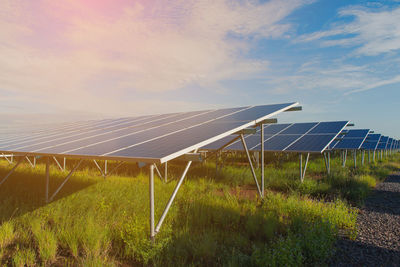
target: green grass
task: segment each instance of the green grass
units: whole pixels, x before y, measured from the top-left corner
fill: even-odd
[[[127,165],[119,170],[119,174],[103,179],[89,161],[73,176],[53,202],[45,204],[44,198],[45,190],[44,165],[40,164],[34,169],[23,163],[0,189],[0,264],[20,266],[46,265],[115,266],[127,265],[188,266],[276,266],[323,265],[333,252],[333,246],[339,231],[354,239],[356,233],[357,208],[375,185],[391,172],[400,169],[399,156],[395,155],[388,160],[354,169],[350,166],[342,168],[338,159],[332,158],[332,173],[330,177],[326,177],[321,159],[312,157],[304,183],[299,183],[297,158],[282,159],[266,167],[266,196],[263,201],[257,197],[253,179],[248,167],[226,166],[215,177],[215,165],[211,163],[193,165],[154,243],[149,240],[149,215],[148,174],[134,165]],[[156,178],[155,192],[156,218],[159,218],[176,184],[175,180],[165,184]],[[54,192],[66,174],[52,166],[50,192]],[[170,164],[169,177],[174,178],[182,172],[183,166],[178,164]],[[4,176],[11,167],[4,161],[0,161],[0,177]],[[69,162],[71,168],[74,162]]]

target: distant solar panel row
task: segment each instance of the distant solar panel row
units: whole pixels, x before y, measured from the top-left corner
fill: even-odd
[[[87,157],[91,158],[96,157],[114,159],[156,162],[164,162],[189,152],[195,149],[232,134],[240,130],[254,125],[258,122],[268,118],[297,105],[297,103],[282,104],[244,107],[227,109],[197,111],[191,112],[136,117],[111,120],[89,121],[63,125],[41,131],[33,131],[28,129],[19,136],[10,137],[9,135],[0,136],[0,152],[41,155],[51,155],[74,156],[83,158]]]
[[[381,138],[381,134],[368,134],[368,135],[365,141],[362,146],[362,149],[367,150],[376,150],[380,139]]]
[[[320,122],[304,123],[282,124],[272,124],[264,126],[264,151],[289,152],[309,152],[320,153],[324,151],[328,145],[332,142],[348,123],[348,121],[337,121],[333,122]],[[255,151],[261,150],[261,135],[259,133],[246,136],[245,140],[249,149]],[[229,136],[225,138],[204,147],[202,149],[214,150],[218,149],[236,137],[234,136]],[[225,148],[225,150],[243,150],[242,143],[238,141]]]
[[[356,150],[360,149],[362,145],[366,139],[368,134],[371,131],[368,129],[358,129],[354,130],[347,130],[343,132],[343,134],[340,139],[333,147],[334,150],[352,149],[356,149]]]

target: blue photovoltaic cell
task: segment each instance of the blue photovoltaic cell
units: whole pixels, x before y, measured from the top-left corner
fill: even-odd
[[[306,133],[318,123],[295,123],[280,133],[281,134],[304,134]]]
[[[362,144],[364,139],[360,138],[345,138],[341,140],[334,146],[334,149],[343,149],[356,149],[356,150],[360,148]]]
[[[345,134],[341,135],[341,139],[337,142],[333,148],[333,149],[338,150],[349,149],[353,149],[357,150],[360,149],[365,139],[370,131],[369,129],[357,129],[353,130],[346,130]]]
[[[379,140],[381,136],[380,134],[369,134],[366,139],[362,145],[362,149],[367,150],[375,150],[377,147]]]
[[[348,130],[346,134],[345,133],[344,138],[365,138],[368,134],[371,131],[368,129],[351,129],[353,130]]]
[[[334,122],[322,122],[320,123],[314,128],[308,133],[310,134],[336,134],[342,130],[348,123],[348,121],[338,121]]]
[[[284,151],[293,152],[301,152],[305,151],[314,152],[323,152],[323,151],[329,143],[330,142],[334,139],[336,135],[334,134],[307,134],[301,138],[293,144],[288,148]]]
[[[377,149],[381,150],[386,148],[387,140],[388,142],[388,137],[386,136],[382,136],[378,144],[378,145]]]
[[[277,135],[264,142],[264,147],[266,151],[281,151],[285,149],[288,146],[302,136],[300,135]]]
[[[280,132],[292,124],[271,124],[273,125],[269,125],[264,128],[264,134],[275,134],[279,132]]]

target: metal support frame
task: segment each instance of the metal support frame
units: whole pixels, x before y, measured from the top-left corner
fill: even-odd
[[[376,150],[374,150],[373,153],[373,162],[375,162]]]
[[[53,159],[54,160],[61,171],[65,171],[65,167],[64,169],[62,165],[61,167],[61,165],[58,160],[57,160],[55,156],[52,157]]]
[[[364,165],[365,157],[365,150],[363,150],[361,156],[361,165],[363,166]]]
[[[368,163],[371,163],[371,153],[370,152],[372,151],[368,150]]]
[[[357,150],[355,150],[354,149],[353,154],[354,168],[357,168]]]
[[[165,181],[163,182],[167,183],[168,181],[168,162],[165,162],[164,165],[164,177]]]
[[[155,212],[154,203],[154,176],[155,164],[150,164],[149,184],[150,206],[150,236],[151,240],[154,240],[156,235],[160,230],[161,227],[176,196],[183,182],[190,167],[193,161],[189,161],[186,166],[183,172],[181,177],[178,182],[169,200],[166,205],[164,210],[156,226],[155,225],[155,221],[154,210]],[[196,148],[195,153],[198,152]]]
[[[301,152],[299,155],[299,162],[300,178],[301,182],[305,181],[304,180],[305,175],[308,164],[310,153],[307,153],[307,155],[306,160],[304,166],[304,170],[303,167],[303,162],[302,164],[303,158]]]
[[[346,166],[347,156],[347,150],[345,150],[341,153],[343,153],[342,158],[342,167],[345,167]]]
[[[329,151],[327,156],[327,153],[324,152],[323,154],[324,158],[325,165],[326,167],[327,174],[329,177],[330,173],[330,169],[331,171],[330,164],[330,155]]]
[[[35,158],[36,160],[35,156],[33,159],[34,161],[32,162],[27,155],[26,157],[25,157],[28,162],[31,166],[33,168],[35,168],[36,162],[36,161]]]
[[[100,172],[104,179],[105,177],[106,179],[106,175],[105,172],[103,172],[102,168],[101,168],[96,160],[93,160],[94,163],[97,168]]]
[[[24,157],[20,157],[16,164],[10,171],[0,182],[0,186],[6,181],[15,170],[20,164],[23,161]]]
[[[13,164],[12,163],[11,159],[8,159],[7,154],[6,156],[3,152],[2,155],[6,160],[7,160],[9,164]]]
[[[263,198],[263,195],[259,185],[258,181],[253,165],[249,151],[247,147],[247,145],[244,138],[243,134],[240,134],[241,141],[247,156],[252,174],[257,187],[258,192],[261,198]]]
[[[265,188],[264,175],[265,169],[265,155],[264,148],[265,150],[264,141],[264,124],[262,123],[260,124],[261,130],[261,189],[262,197],[266,196],[265,195]]]
[[[49,171],[47,166],[46,169],[46,186],[47,190],[46,195],[46,201],[47,203],[52,201],[54,198],[56,196],[66,183],[73,174],[79,167],[83,161],[83,159],[81,159],[78,163],[71,171],[66,177],[59,187],[57,189],[49,199],[48,197],[49,179]],[[50,163],[46,162],[46,166]]]
[[[157,174],[161,180],[161,181],[165,181],[165,178],[163,177],[156,164],[154,164],[154,167],[157,173]]]

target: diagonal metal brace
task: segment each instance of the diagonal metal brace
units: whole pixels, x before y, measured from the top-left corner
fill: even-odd
[[[59,187],[58,188],[53,194],[50,198],[51,199],[47,199],[46,202],[51,202],[54,198],[59,192],[75,171],[76,171],[83,161],[84,160],[80,160],[79,162],[71,171],[66,177]]]
[[[244,148],[249,162],[251,171],[257,187],[260,198],[263,196],[260,188],[256,174],[253,166],[250,154],[248,150],[247,145],[244,138],[243,134],[240,134],[240,137]]]
[[[24,157],[20,157],[16,164],[10,171],[3,179],[0,183],[1,186],[10,176],[20,164],[23,161]]]

